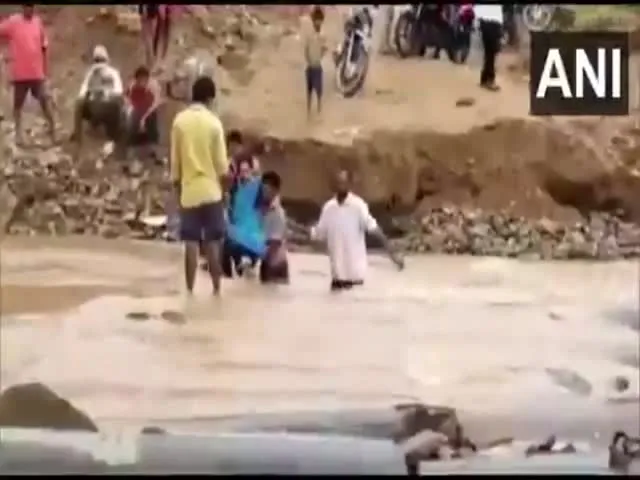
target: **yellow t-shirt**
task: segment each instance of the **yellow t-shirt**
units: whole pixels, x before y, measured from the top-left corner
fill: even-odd
[[[221,183],[221,178],[228,173],[229,167],[225,137],[221,121],[214,113],[202,105],[192,105],[181,112],[174,118],[171,134],[171,177],[174,182],[180,182],[181,188],[181,194],[180,203],[182,207],[189,208],[208,203],[221,201],[223,196],[223,189]]]

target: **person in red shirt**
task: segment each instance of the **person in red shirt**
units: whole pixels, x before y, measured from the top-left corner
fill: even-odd
[[[154,149],[159,141],[158,114],[157,110],[162,102],[162,92],[158,81],[152,77],[148,68],[143,66],[137,68],[134,74],[134,79],[127,91],[127,96],[130,108],[130,125],[129,129],[130,135],[129,141],[132,146],[150,150],[148,154],[153,154]]]
[[[55,128],[53,116],[45,86],[46,75],[48,68],[47,56],[48,42],[42,21],[36,13],[34,4],[23,4],[21,13],[13,15],[0,23],[0,38],[8,42],[10,58],[10,77],[13,87],[13,110],[17,144],[23,144],[22,119],[22,111],[27,95],[31,94],[39,103],[48,125],[49,134],[55,143]]]

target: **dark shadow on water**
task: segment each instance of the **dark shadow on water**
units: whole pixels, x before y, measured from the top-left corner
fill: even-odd
[[[590,395],[592,391],[592,385],[583,377],[578,373],[572,370],[561,368],[544,368],[547,375],[551,378],[553,382],[575,394],[581,396],[586,397]]]
[[[638,369],[640,369],[640,353],[636,352],[624,352],[616,355],[616,360],[622,365]]]
[[[606,313],[606,318],[610,319],[614,323],[631,329],[639,333],[640,333],[640,305],[638,309],[624,308],[617,309]]]

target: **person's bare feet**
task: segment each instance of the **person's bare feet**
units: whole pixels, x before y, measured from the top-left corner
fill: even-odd
[[[485,89],[489,91],[496,92],[500,91],[500,87],[497,84],[493,83],[482,83],[481,82],[480,87]]]
[[[25,140],[24,134],[16,132],[15,138],[15,142],[16,146],[20,147],[24,147],[26,145]]]

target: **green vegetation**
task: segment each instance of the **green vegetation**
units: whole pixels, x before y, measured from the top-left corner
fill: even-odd
[[[575,18],[574,29],[581,30],[628,30],[640,25],[640,5],[626,5],[622,4],[616,5],[577,5],[571,6],[575,11]]]

